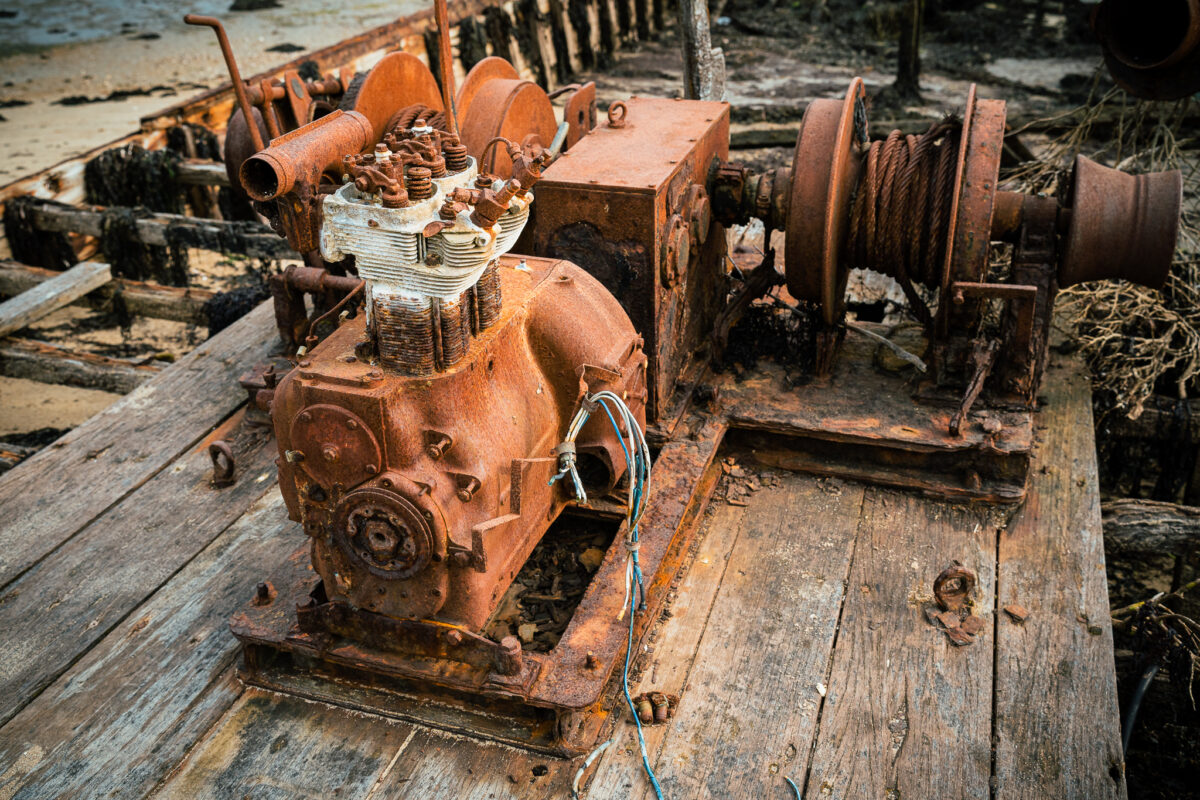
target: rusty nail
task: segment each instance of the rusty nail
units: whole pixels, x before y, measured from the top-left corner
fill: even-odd
[[[956,563],[939,574],[934,582],[933,590],[936,601],[943,610],[959,610],[965,608],[970,595],[977,582],[977,575],[973,570]]]

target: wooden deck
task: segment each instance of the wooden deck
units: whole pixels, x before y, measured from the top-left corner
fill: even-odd
[[[670,725],[648,729],[651,757],[668,798],[788,798],[787,775],[811,798],[1125,798],[1089,397],[1082,374],[1071,364],[1049,369],[1031,495],[1014,513],[948,504],[894,491],[782,472],[739,507],[717,499],[704,520],[694,557],[644,658],[641,686],[681,694],[681,705]],[[267,304],[0,479],[0,799],[61,797],[298,798],[564,798],[579,764],[241,686],[235,674],[238,648],[226,625],[228,617],[303,540],[274,487],[274,441],[239,428],[239,372],[269,351],[276,333]],[[924,618],[933,578],[954,559],[979,572],[976,611],[987,623],[975,644],[957,649]],[[629,726],[589,772],[588,798],[650,797]],[[234,432],[240,479],[228,489],[211,488],[206,443]],[[1031,611],[1021,626],[998,610],[1014,602]],[[758,470],[747,455],[737,455],[745,470]]]

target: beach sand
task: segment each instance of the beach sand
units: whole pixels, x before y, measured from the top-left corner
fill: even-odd
[[[314,0],[281,0],[283,7],[249,12],[228,12],[232,0],[196,0],[184,3],[155,0],[116,2],[109,0],[0,0],[0,117],[0,186],[137,130],[140,118],[228,80],[213,30],[185,25],[181,17],[189,12],[216,16],[223,20],[244,77],[294,59],[300,52],[269,52],[270,47],[292,44],[310,52],[430,6],[423,0],[318,2]],[[150,94],[79,105],[63,105],[56,102],[72,96],[105,97],[116,91],[143,91],[157,87]],[[12,101],[23,101],[28,105],[6,105]]]

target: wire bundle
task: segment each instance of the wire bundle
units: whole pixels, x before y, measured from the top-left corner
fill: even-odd
[[[599,409],[604,411],[622,447],[630,480],[630,488],[627,513],[625,596],[618,619],[629,613],[627,644],[622,680],[625,699],[635,722],[644,769],[659,800],[664,797],[649,761],[642,725],[633,703],[628,681],[634,643],[635,613],[646,610],[644,581],[638,558],[638,523],[645,510],[649,489],[652,461],[644,434],[634,415],[622,399],[611,391],[604,390],[585,398],[568,428],[566,439],[557,449],[560,471],[549,480],[551,484],[569,476],[573,484],[576,498],[585,503],[587,498],[576,468],[574,442],[593,412]],[[578,783],[584,771],[614,740],[610,739],[598,746],[587,758],[575,777],[571,794],[578,798]],[[625,431],[623,435],[618,419],[623,423]]]
[[[852,266],[878,272],[898,280],[916,316],[927,324],[932,320],[929,310],[914,288],[913,283],[939,287],[949,241],[949,230],[958,146],[961,123],[946,119],[919,136],[906,135],[894,129],[885,140],[873,142],[864,158],[864,172],[851,210],[850,235]]]

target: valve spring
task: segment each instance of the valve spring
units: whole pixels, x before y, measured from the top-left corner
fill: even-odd
[[[411,200],[415,202],[431,198],[434,192],[432,180],[432,171],[426,167],[410,167],[405,176],[405,184]]]
[[[447,172],[447,161],[442,157],[440,156],[433,159],[428,162],[431,173],[431,177],[436,178],[441,178],[446,176]]]
[[[502,304],[501,283],[497,263],[492,263],[485,270],[474,288],[477,300],[478,328],[482,330],[489,328],[499,320]]]
[[[442,367],[446,368],[452,366],[462,359],[469,346],[470,333],[469,324],[464,325],[464,316],[468,316],[468,306],[461,297],[457,300],[440,300]]]
[[[932,316],[913,284],[918,283],[928,287],[940,287],[949,240],[949,229],[961,122],[947,120],[931,126],[929,130],[918,136],[892,131],[886,139],[872,143],[864,159],[864,169],[851,210],[849,238],[851,266],[872,270],[894,278],[902,287],[914,313],[923,323],[930,324]]]
[[[377,335],[380,361],[384,366],[410,376],[425,376],[433,374],[435,367],[435,351],[433,337],[433,313],[428,303],[408,298],[377,295],[373,299],[372,314],[374,327]]]
[[[442,151],[445,161],[445,166],[448,172],[453,173],[458,173],[468,168],[469,164],[469,159],[466,146],[459,143],[456,144],[448,143],[443,146]]]

